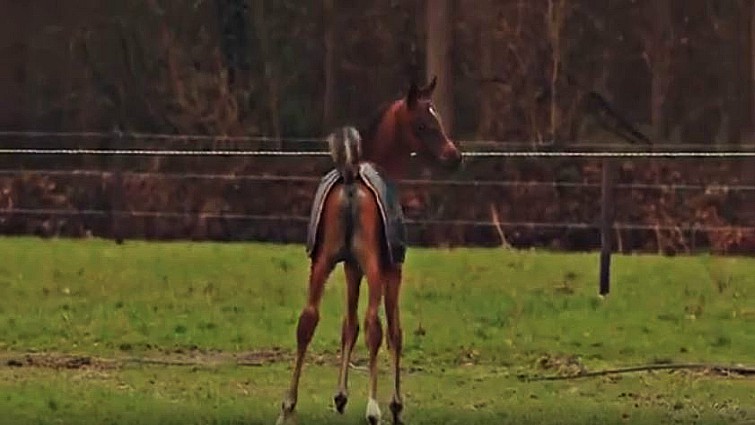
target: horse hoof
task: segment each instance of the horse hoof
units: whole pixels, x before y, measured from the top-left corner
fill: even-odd
[[[379,425],[381,416],[380,410],[377,401],[371,398],[368,402],[366,416],[367,422],[371,425]]]
[[[336,409],[339,414],[343,414],[345,410],[345,407],[348,401],[347,395],[341,392],[340,392],[334,396],[334,402]]]
[[[295,414],[295,410],[296,402],[290,397],[286,397],[281,404],[281,410],[279,416],[276,421],[276,425],[290,425],[296,422]]]
[[[403,425],[403,421],[401,419],[401,413],[403,410],[403,404],[394,400],[390,403],[389,407],[392,413],[393,417],[393,421],[394,425]]]
[[[295,416],[296,415],[292,412],[288,412],[282,411],[277,419],[275,424],[278,425],[292,425],[296,423]]]

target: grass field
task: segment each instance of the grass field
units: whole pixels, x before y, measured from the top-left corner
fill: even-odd
[[[526,381],[521,376],[556,375],[649,363],[696,362],[755,365],[755,260],[742,258],[617,256],[613,262],[612,291],[607,299],[597,297],[597,255],[475,249],[437,250],[412,248],[408,253],[401,307],[405,339],[404,383],[407,424],[626,424],[692,423],[755,424],[755,378],[690,370],[658,371],[556,381]],[[308,266],[302,247],[256,244],[167,243],[48,240],[0,238],[0,424],[274,424],[281,398],[289,380],[296,321],[304,300]],[[329,281],[316,334],[302,380],[298,410],[300,424],[362,424],[366,390],[364,338],[361,334],[353,360],[358,367],[350,376],[350,403],[343,417],[332,412],[331,398],[336,386],[337,362],[344,294],[340,267]],[[381,351],[380,401],[386,418],[390,391],[388,353]]]

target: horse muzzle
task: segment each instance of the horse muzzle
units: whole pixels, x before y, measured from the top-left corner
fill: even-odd
[[[440,157],[440,161],[443,167],[451,171],[455,171],[459,169],[463,161],[463,159],[460,151],[454,148],[449,149],[445,149],[442,153]]]

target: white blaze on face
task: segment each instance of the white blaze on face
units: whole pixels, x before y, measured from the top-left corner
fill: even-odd
[[[434,106],[430,105],[428,108],[429,111],[432,116],[437,119],[440,124],[441,120],[441,119],[439,115],[435,109]]]

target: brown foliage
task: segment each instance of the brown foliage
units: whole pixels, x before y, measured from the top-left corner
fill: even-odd
[[[600,182],[600,162],[584,160],[535,160],[512,159],[503,161],[471,160],[461,178],[473,180],[505,180],[522,184],[507,186],[486,186],[404,185],[402,198],[408,218],[412,220],[462,220],[489,223],[484,225],[411,224],[409,228],[411,242],[423,245],[473,245],[496,246],[505,241],[517,247],[534,246],[576,250],[595,249],[599,243],[598,229],[541,228],[525,225],[513,226],[508,223],[598,223],[600,215],[600,187],[573,187],[531,186],[528,182],[581,182],[595,184]],[[621,251],[685,253],[708,248],[719,253],[748,253],[755,247],[755,232],[736,229],[740,226],[753,226],[753,192],[733,191],[715,182],[734,184],[727,166],[698,160],[683,163],[666,160],[630,160],[621,165],[616,198],[617,222],[643,225],[642,229],[617,228]],[[178,216],[159,217],[132,215],[117,218],[127,238],[304,241],[306,223],[294,220],[224,218],[223,215],[284,216],[307,217],[316,183],[222,179],[218,180],[158,178],[126,173],[123,178],[122,207],[125,211],[174,213]],[[0,215],[0,231],[4,233],[35,233],[44,235],[87,236],[111,236],[111,217],[80,214],[79,210],[98,209],[107,212],[113,203],[113,174],[102,177],[49,177],[27,173],[18,177],[0,179],[0,205],[6,212]],[[220,158],[215,165],[176,159],[161,164],[160,172],[222,173],[234,167],[239,175],[259,173],[260,163],[237,164]],[[267,162],[269,175],[302,174],[315,177],[322,175],[330,165],[327,159],[310,160],[305,167],[302,159],[283,159]],[[13,213],[20,209],[58,209],[71,212],[69,216],[45,214],[31,217]],[[148,160],[130,162],[132,169],[144,169],[154,165]],[[704,191],[675,188],[678,184],[702,186]],[[627,184],[661,185],[657,187],[628,187]]]

